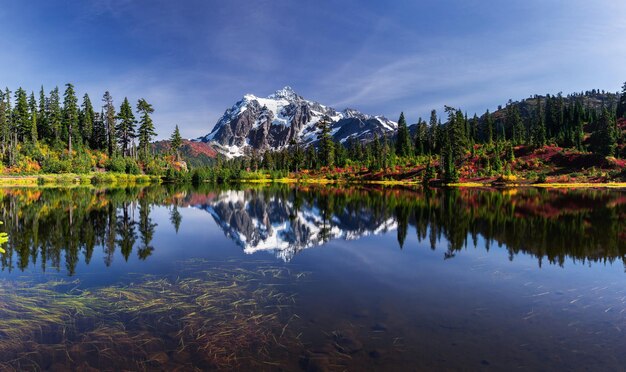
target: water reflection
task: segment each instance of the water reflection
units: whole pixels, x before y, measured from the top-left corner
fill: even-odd
[[[153,237],[159,227],[150,215],[154,206],[168,206],[170,213],[169,220],[177,233],[184,220],[179,207],[192,207],[207,211],[226,236],[249,253],[269,251],[287,262],[304,249],[321,245],[333,239],[355,240],[367,235],[396,231],[399,249],[411,249],[404,244],[407,235],[412,228],[420,242],[425,241],[432,249],[444,245],[443,259],[452,258],[468,246],[476,246],[481,235],[487,251],[495,244],[508,251],[510,259],[520,253],[536,257],[540,266],[544,262],[561,265],[568,259],[584,262],[611,262],[626,259],[626,192],[611,190],[546,190],[542,189],[502,190],[460,189],[435,190],[371,187],[335,187],[331,186],[246,188],[223,190],[208,186],[200,188],[165,186],[95,190],[90,188],[8,188],[1,191],[0,214],[10,238],[1,262],[3,270],[24,269],[31,263],[38,263],[42,270],[64,267],[69,275],[74,274],[79,259],[89,264],[96,248],[102,248],[105,266],[111,266],[117,249],[126,261],[133,254],[141,260],[148,259],[158,246]]]
[[[322,244],[331,239],[357,239],[364,236],[396,230],[398,245],[402,250],[410,226],[416,230],[418,241],[428,241],[432,250],[442,243],[448,246],[443,258],[451,258],[469,245],[476,247],[479,235],[484,237],[486,251],[496,244],[508,250],[511,259],[520,253],[536,256],[540,266],[544,260],[561,266],[568,257],[585,262],[624,260],[626,252],[626,195],[619,191],[597,190],[555,190],[533,189],[499,191],[470,189],[426,190],[367,188],[344,189],[331,187],[295,188],[225,191],[196,206],[208,211],[227,236],[250,253],[262,250],[273,250],[278,257],[289,260],[302,249]]]

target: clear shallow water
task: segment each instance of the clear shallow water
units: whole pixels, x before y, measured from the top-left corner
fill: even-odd
[[[469,190],[430,191],[390,188],[279,187],[229,190],[207,187],[197,189],[160,186],[140,189],[3,189],[0,213],[11,239],[2,258],[0,322],[0,367],[22,369],[130,369],[217,368],[309,370],[428,369],[508,369],[512,368],[617,370],[625,366],[626,330],[626,195],[623,191]]]

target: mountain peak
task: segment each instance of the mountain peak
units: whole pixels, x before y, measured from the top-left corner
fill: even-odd
[[[289,86],[286,86],[276,91],[272,94],[267,97],[269,99],[285,99],[289,101],[300,99],[302,98]]]

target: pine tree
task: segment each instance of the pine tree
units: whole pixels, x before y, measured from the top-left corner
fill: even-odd
[[[437,115],[436,110],[432,110],[431,113],[429,123],[429,143],[428,145],[429,153],[435,153],[437,150],[439,135],[438,131],[439,127]]]
[[[182,137],[181,137],[178,125],[176,125],[173,133],[170,140],[172,154],[174,155],[177,161],[181,160],[180,159],[180,148],[182,144]]]
[[[10,104],[10,94],[7,87],[7,93],[0,90],[0,132],[1,148],[2,156],[6,155],[10,132],[11,111]]]
[[[153,137],[156,136],[154,125],[151,117],[150,116],[154,111],[153,107],[143,98],[138,100],[137,106],[137,110],[141,116],[139,122],[138,136],[139,142],[139,148],[142,156],[145,160],[149,154],[149,147]]]
[[[94,125],[95,113],[91,102],[87,93],[83,97],[83,102],[81,106],[80,116],[79,121],[79,129],[80,135],[84,144],[92,145],[92,138],[94,130]]]
[[[378,135],[379,134],[375,134],[374,139],[371,144],[372,145],[367,148],[371,148],[371,152],[372,156],[370,166],[373,170],[377,170],[381,169],[383,165],[383,161],[382,152],[383,151],[380,139]]]
[[[593,152],[603,156],[613,156],[617,147],[617,136],[615,128],[615,124],[606,107],[602,111],[601,116],[597,123],[597,129],[592,135],[591,141],[592,145],[592,150]]]
[[[493,144],[493,138],[494,126],[493,119],[490,114],[489,110],[487,110],[484,115],[485,116],[484,125],[484,131],[486,140],[489,145]]]
[[[517,105],[509,101],[506,112],[505,124],[511,133],[510,137],[515,144],[522,144],[525,139],[525,131],[522,119]]]
[[[67,83],[64,95],[63,120],[63,135],[67,139],[69,155],[72,156],[72,140],[77,137],[75,133],[78,123],[78,101],[76,97],[73,84]]]
[[[118,120],[115,128],[118,141],[122,151],[122,156],[129,156],[130,152],[131,144],[136,135],[135,130],[135,126],[136,120],[131,106],[127,98],[125,96],[123,103],[121,104],[119,112],[116,118]]]
[[[291,168],[296,172],[298,172],[303,164],[305,159],[305,154],[302,145],[298,139],[294,138],[290,142],[290,149],[292,164]]]
[[[424,123],[421,117],[420,117],[416,126],[415,141],[414,139],[415,145],[415,154],[419,156],[420,155],[425,155],[426,139],[427,127],[425,121]]]
[[[44,87],[43,89],[43,85],[40,90],[39,97],[39,102],[37,120],[37,131],[39,139],[49,139],[51,135],[48,128],[47,107],[47,100],[45,94]]]
[[[48,102],[47,115],[49,124],[48,125],[50,131],[52,135],[50,137],[49,143],[56,145],[60,143],[63,118],[63,114],[60,103],[60,99],[59,90],[57,86],[50,92],[50,97]]]
[[[36,143],[38,139],[37,125],[38,119],[38,109],[37,102],[35,98],[34,92],[32,92],[29,98],[30,120],[31,121],[29,138],[32,143]]]
[[[330,122],[329,118],[325,116],[318,122],[319,134],[318,132],[319,150],[319,157],[321,161],[322,166],[332,167],[334,164],[334,153],[335,149],[334,142],[330,133]]]
[[[454,162],[461,159],[464,156],[468,146],[468,141],[466,135],[464,114],[460,111],[446,105],[445,110],[448,114],[447,133],[448,138],[447,142],[450,147],[452,160]]]
[[[111,158],[116,150],[116,145],[117,141],[115,132],[116,122],[116,118],[115,109],[113,105],[113,99],[108,91],[106,91],[103,96],[103,100],[104,104],[103,108],[104,110],[104,115],[103,120],[106,132],[106,139],[108,154]]]
[[[622,90],[617,107],[616,116],[618,119],[622,118],[626,118],[626,82],[622,85]]]
[[[544,119],[544,117],[541,106],[541,100],[539,96],[537,96],[536,111],[532,122],[531,133],[531,144],[538,148],[543,147],[546,143],[546,129]]]
[[[403,112],[402,112],[399,118],[398,123],[398,130],[397,135],[396,146],[395,150],[397,155],[401,157],[405,157],[410,155],[411,151],[411,147],[410,136],[406,121]]]
[[[13,129],[17,136],[17,141],[23,141],[29,138],[31,133],[31,123],[30,112],[26,92],[20,87],[15,93],[15,105],[13,113]]]

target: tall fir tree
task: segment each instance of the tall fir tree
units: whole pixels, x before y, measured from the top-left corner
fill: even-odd
[[[74,87],[71,83],[67,83],[65,92],[64,93],[63,118],[63,135],[65,140],[67,141],[69,154],[72,156],[73,147],[73,140],[77,139],[75,134],[78,124],[78,100],[74,91]]]
[[[45,93],[44,88],[42,85],[39,94],[38,112],[37,119],[37,131],[39,139],[50,139],[50,132],[48,128],[48,118],[47,116],[48,112],[47,108],[47,104],[48,98],[47,100]]]
[[[31,130],[30,130],[32,122],[30,116],[30,111],[26,93],[20,86],[15,93],[15,105],[13,113],[13,128],[17,138],[13,140],[24,141],[29,139],[30,137]]]
[[[484,120],[484,135],[487,143],[490,145],[493,143],[494,133],[494,124],[493,119],[489,111],[490,110],[487,110],[484,115],[485,119]]]
[[[136,120],[131,106],[127,98],[125,97],[120,107],[119,113],[116,118],[117,120],[116,128],[115,126],[118,141],[122,152],[122,156],[129,156],[133,139],[136,137],[135,128]]]
[[[319,149],[319,157],[322,166],[332,167],[334,166],[335,152],[335,144],[332,137],[330,128],[331,122],[328,117],[325,116],[317,123],[319,131],[318,133]]]
[[[0,138],[1,154],[4,160],[7,150],[10,133],[11,112],[10,101],[10,94],[7,87],[7,92],[0,90]]]
[[[538,148],[543,147],[546,143],[546,130],[543,111],[542,112],[541,99],[538,95],[536,101],[536,110],[533,119],[531,127],[531,144]]]
[[[106,139],[108,155],[113,156],[116,151],[117,145],[116,147],[117,141],[115,130],[116,126],[116,117],[115,108],[113,104],[113,98],[107,90],[103,96],[102,100],[104,104],[103,106],[104,114],[103,120],[106,132]]]
[[[403,111],[400,115],[398,122],[398,126],[396,144],[396,154],[401,157],[405,157],[411,155],[411,146],[410,135]]]
[[[622,85],[622,89],[617,107],[616,113],[616,117],[617,119],[626,118],[626,82]]]
[[[150,143],[152,139],[156,134],[153,121],[150,115],[154,112],[153,106],[143,99],[138,100],[137,107],[137,111],[139,112],[140,116],[138,134],[140,154],[145,160],[149,155],[149,151]]]
[[[32,143],[36,143],[38,139],[38,130],[37,132],[38,124],[38,107],[34,92],[32,92],[29,98],[30,120],[31,124],[30,125],[30,131],[29,138]]]
[[[617,145],[617,137],[614,120],[606,107],[602,111],[601,116],[596,124],[598,129],[592,134],[591,140],[593,152],[603,156],[614,156]]]
[[[437,114],[436,110],[432,110],[431,113],[429,123],[429,132],[428,149],[429,153],[434,153],[438,150],[439,128]]]
[[[94,120],[93,133],[92,133],[90,145],[92,149],[103,150],[107,150],[108,146],[107,135],[107,127],[105,121],[105,114],[103,109],[100,113],[94,113]]]
[[[178,125],[176,125],[173,133],[170,139],[170,143],[172,155],[174,155],[176,160],[179,161],[180,159],[180,148],[182,144],[182,137],[181,137]]]
[[[420,155],[424,155],[426,146],[427,128],[426,124],[421,117],[418,120],[416,127],[414,144],[415,150],[415,154],[419,156]]]
[[[50,136],[49,141],[50,144],[56,145],[60,144],[63,119],[63,112],[61,107],[59,90],[56,86],[50,93],[50,97],[48,101],[47,115],[49,124],[48,125],[50,131],[52,135]]]
[[[94,131],[94,124],[95,114],[90,98],[88,94],[84,94],[82,103],[81,108],[79,122],[79,132],[83,143],[91,146],[92,142],[92,138]]]

